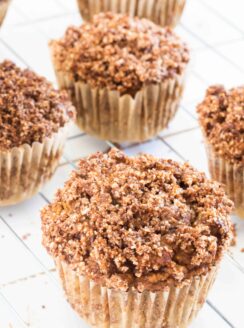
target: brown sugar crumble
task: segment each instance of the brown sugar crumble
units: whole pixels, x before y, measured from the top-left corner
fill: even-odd
[[[94,87],[102,88],[107,87],[112,90],[116,90],[123,94],[128,93],[133,95],[142,88],[143,84],[152,83],[158,83],[172,77],[181,74],[189,60],[189,52],[188,48],[170,28],[163,28],[158,26],[146,19],[132,18],[126,15],[107,13],[101,13],[93,18],[92,23],[85,23],[78,27],[72,27],[68,28],[63,38],[50,43],[55,64],[58,71],[67,72],[72,75],[73,79],[85,82]]]
[[[65,125],[73,114],[74,110],[65,92],[61,92],[54,89],[50,83],[44,78],[37,75],[33,72],[27,69],[22,70],[13,63],[9,61],[5,61],[0,64],[0,151],[3,151],[26,144],[31,144],[36,141],[42,142],[45,137],[49,137]]]
[[[147,154],[132,158],[113,148],[108,154],[98,153],[80,161],[78,170],[73,172],[63,189],[58,190],[54,202],[44,208],[42,214],[43,244],[51,255],[67,262],[80,274],[85,275],[110,287],[126,290],[131,286],[140,290],[147,289],[154,290],[162,287],[167,281],[172,281],[176,284],[181,283],[194,275],[205,274],[219,261],[225,249],[229,246],[232,235],[229,216],[233,204],[226,196],[220,185],[207,179],[205,175],[195,170],[188,164],[179,164],[171,160],[157,159]]]
[[[200,123],[208,140],[218,154],[233,163],[238,163],[242,165],[244,164],[244,86],[227,90],[222,85],[218,85],[208,88],[204,101],[198,106],[198,110]]]

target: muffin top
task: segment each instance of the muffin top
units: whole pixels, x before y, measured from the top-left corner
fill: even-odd
[[[5,61],[0,64],[0,151],[4,151],[26,144],[31,145],[34,141],[42,142],[45,137],[49,137],[56,132],[67,123],[69,119],[73,114],[74,110],[65,92],[60,92],[54,89],[50,83],[44,78],[37,75],[33,72],[27,69],[22,70],[13,63],[9,61]]]
[[[85,23],[78,27],[69,27],[64,37],[60,40],[50,42],[51,47],[56,69],[59,71],[71,73],[73,79],[85,82],[94,87],[102,88],[106,87],[112,90],[116,90],[123,94],[127,93],[134,95],[144,84],[151,83],[158,83],[174,76],[181,74],[189,60],[189,51],[187,47],[171,29],[158,26],[146,19],[132,18],[121,14],[101,13],[93,18],[92,23]]]
[[[199,105],[197,109],[199,116],[200,123],[209,142],[217,153],[231,162],[234,163],[244,164],[244,86],[227,90],[220,85],[208,87],[204,101]]]
[[[80,161],[78,170],[73,172],[63,188],[57,192],[55,201],[42,210],[43,243],[51,255],[67,262],[79,273],[102,283],[108,287],[127,290],[130,286],[140,291],[161,289],[171,282],[179,284],[193,276],[206,273],[219,261],[231,238],[231,224],[228,216],[232,209],[232,204],[218,183],[208,180],[204,174],[198,172],[188,164],[179,164],[171,160],[160,160],[148,155],[131,158],[119,151],[111,150],[108,154],[98,153]]]

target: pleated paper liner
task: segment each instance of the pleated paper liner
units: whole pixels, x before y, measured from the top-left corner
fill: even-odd
[[[78,4],[80,12],[84,20],[89,21],[91,20],[93,16],[101,12],[109,12],[127,14],[132,17],[137,16],[141,18],[146,18],[161,26],[168,26],[175,27],[179,21],[183,11],[186,1],[187,0],[78,0]]]
[[[205,140],[205,144],[207,152],[210,173],[213,179],[218,181],[224,185],[227,193],[230,198],[234,201],[235,205],[235,212],[240,218],[244,218],[244,166],[240,164],[233,164],[221,157],[214,151],[213,147],[209,144],[207,140]]]
[[[6,14],[11,0],[2,0],[4,1],[0,1],[0,27],[2,24]]]
[[[58,133],[53,134],[53,136],[44,140],[43,143],[35,142],[31,145],[25,144],[19,147],[16,147],[6,152],[0,151],[0,206],[10,205],[18,203],[31,197],[36,194],[44,183],[51,178],[59,162],[60,157],[61,157],[67,133],[67,125],[66,127],[61,128]]]
[[[105,140],[110,140],[116,142],[138,142],[147,140],[153,137],[166,127],[177,111],[183,90],[184,84],[185,74],[180,75],[173,79],[168,79],[161,83],[144,86],[141,91],[137,92],[134,98],[130,95],[126,95],[120,96],[119,92],[106,89],[92,88],[87,84],[74,81],[71,75],[59,71],[55,71],[60,88],[68,90],[70,94],[77,111],[77,125],[85,132]]]
[[[82,318],[88,322],[92,327],[103,328],[156,328],[160,327],[175,328],[187,328],[205,302],[208,292],[212,285],[215,279],[217,268],[213,267],[207,275],[193,277],[188,284],[181,287],[169,287],[163,291],[153,292],[145,291],[141,293],[134,290],[130,290],[126,292],[109,289],[82,276],[77,275],[65,262],[56,259],[56,264],[67,298],[69,302]]]

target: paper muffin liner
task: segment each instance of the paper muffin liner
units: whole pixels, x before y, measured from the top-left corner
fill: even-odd
[[[25,144],[19,147],[15,147],[8,151],[0,151],[0,206],[12,205],[27,199],[36,194],[44,183],[51,178],[57,166],[62,153],[67,134],[67,126],[59,129],[58,133],[53,134],[53,136],[44,140],[43,143],[35,142],[31,145]]]
[[[235,205],[235,212],[240,218],[244,218],[244,165],[233,164],[228,161],[224,158],[219,156],[214,150],[212,146],[205,139],[205,144],[208,157],[209,170],[212,178],[218,181],[223,184],[224,184],[226,192],[230,198],[234,201]]]
[[[179,21],[183,11],[186,1],[187,0],[78,0],[78,4],[80,12],[84,20],[89,21],[91,20],[93,16],[101,12],[108,12],[128,14],[132,17],[137,16],[141,18],[146,18],[161,26],[168,26],[175,27]]]
[[[193,277],[186,286],[178,287],[172,286],[168,287],[164,290],[156,292],[145,291],[141,293],[131,289],[126,292],[113,289],[109,289],[85,277],[77,275],[70,267],[67,263],[56,259],[56,265],[68,300],[71,305],[83,319],[87,321],[92,327],[103,328],[125,328],[129,327],[138,328],[156,328],[160,327],[175,328],[186,328],[195,317],[205,301],[209,290],[215,279],[217,267],[213,267],[206,275]]]
[[[5,1],[0,1],[0,27],[2,24],[8,9],[10,2],[10,0],[3,0]]]
[[[73,80],[72,76],[67,73],[56,71],[57,80],[60,88],[69,91],[72,100],[77,110],[77,125],[85,132],[105,140],[110,140],[116,142],[138,142],[147,140],[153,137],[167,126],[170,121],[174,116],[179,106],[184,87],[185,73],[174,78],[166,80],[162,83],[147,85],[137,92],[134,98],[128,94],[121,96],[118,91],[112,91],[107,89],[91,88],[88,84]]]

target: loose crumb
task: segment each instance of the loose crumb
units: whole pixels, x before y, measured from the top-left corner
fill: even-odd
[[[27,233],[22,236],[22,240],[26,240],[32,235],[29,233]]]

